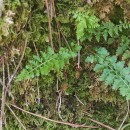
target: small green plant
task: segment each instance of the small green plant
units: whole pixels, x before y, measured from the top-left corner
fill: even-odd
[[[104,38],[105,41],[108,41],[109,38],[117,38],[120,34],[121,32],[122,34],[123,30],[130,28],[130,24],[126,21],[124,22],[120,22],[120,24],[116,25],[114,23],[110,22],[103,22],[101,26],[94,31],[94,33],[95,37],[98,42],[102,39],[100,38]]]
[[[33,78],[37,76],[37,77],[41,75],[47,75],[52,71],[56,72],[63,69],[67,63],[68,64],[69,64],[69,60],[72,58],[77,56],[77,52],[81,49],[81,47],[77,45],[73,45],[73,51],[67,50],[69,49],[63,48],[61,47],[58,53],[54,53],[54,51],[49,47],[47,51],[47,53],[43,52],[42,51],[40,56],[34,55],[32,60],[30,60],[28,65],[26,65],[26,66],[18,76],[17,79],[19,81],[27,79]]]
[[[76,31],[77,39],[83,40],[86,34],[85,32],[89,32],[89,33],[93,31],[93,29],[94,29],[100,26],[98,22],[99,22],[99,19],[94,15],[89,12],[91,11],[85,11],[87,12],[81,11],[77,11],[75,12],[73,17],[75,18],[76,24]]]
[[[129,48],[130,40],[129,38],[123,35],[121,38],[121,42],[116,51],[116,55],[118,56],[122,54]]]
[[[96,54],[94,55],[89,55],[91,56],[87,57],[86,62],[95,63],[94,71],[100,74],[101,74],[100,79],[100,80],[105,82],[106,85],[110,85],[115,90],[119,90],[121,95],[126,97],[127,100],[130,99],[130,67],[125,67],[125,62],[123,61],[117,61],[117,56],[110,56],[109,52],[104,48],[100,48],[96,50]]]
[[[130,23],[126,22],[128,21],[121,22],[117,25],[113,24],[115,23],[109,22],[104,22],[101,24],[99,24],[99,22],[100,20],[93,14],[89,11],[83,12],[85,11],[78,11],[74,13],[74,16],[76,24],[76,31],[77,39],[80,39],[82,41],[86,40],[86,39],[90,41],[91,41],[93,37],[94,38],[98,41],[96,42],[100,42],[100,40],[105,39],[103,40],[108,41],[109,44],[112,44],[116,38],[118,38],[120,34],[122,37],[122,32],[125,30],[130,28]]]

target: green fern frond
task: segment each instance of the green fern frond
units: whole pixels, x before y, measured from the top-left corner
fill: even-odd
[[[118,56],[122,54],[128,49],[129,49],[130,41],[130,39],[127,37],[123,35],[121,38],[121,42],[116,51],[116,55]]]
[[[59,52],[58,53],[54,53],[54,51],[50,48],[49,47],[47,53],[43,52],[39,53],[41,54],[40,57],[35,55],[34,55],[32,60],[29,61],[28,65],[26,65],[26,67],[22,70],[20,74],[18,75],[17,80],[18,81],[24,80],[40,76],[47,75],[52,71],[56,72],[63,69],[67,63],[68,64],[69,64],[69,60],[72,58],[77,56],[77,52],[81,49],[81,47],[77,45],[76,44],[73,48],[75,49],[72,51],[69,50],[65,48],[60,48]]]
[[[76,24],[76,31],[77,39],[81,39],[80,40],[84,37],[85,33],[85,31],[88,31],[89,32],[94,29],[100,26],[98,22],[99,22],[99,20],[96,16],[92,14],[88,11],[89,12],[85,12],[81,11],[82,12],[77,11],[75,12],[73,17],[75,18]]]
[[[128,21],[122,22],[121,22],[117,25],[113,24],[115,23],[109,22],[104,22],[101,24],[99,24],[99,19],[93,14],[86,12],[81,11],[81,12],[78,11],[74,13],[74,16],[76,24],[76,31],[77,39],[80,39],[82,41],[86,40],[86,39],[90,41],[95,37],[98,43],[102,37],[105,41],[108,41],[109,39],[109,44],[113,44],[111,43],[115,41],[113,40],[116,39],[120,34],[121,36],[123,31],[130,28],[130,23],[126,22]],[[110,42],[110,37],[111,38],[114,38],[112,39],[111,40]]]
[[[111,85],[113,89],[118,90],[119,90],[121,95],[126,97],[126,99],[130,99],[130,67],[125,67],[125,62],[123,61],[117,61],[117,57],[115,56],[110,56],[109,52],[104,48],[100,48],[95,52],[97,52],[96,55],[92,55],[89,57],[87,57],[86,62],[89,62],[94,61],[96,65],[95,64],[94,71],[99,73],[101,74],[100,77],[101,81],[104,81],[106,85]]]

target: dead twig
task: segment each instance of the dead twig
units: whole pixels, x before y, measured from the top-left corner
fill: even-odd
[[[25,40],[25,43],[22,55],[19,62],[18,61],[18,66],[17,64],[16,68],[13,73],[12,76],[11,75],[7,84],[5,95],[6,95],[7,91],[9,95],[13,98],[13,95],[11,93],[11,83],[15,76],[20,66],[24,56],[27,44],[28,40],[28,36],[29,37],[27,33],[27,36]]]
[[[10,71],[8,61],[7,62],[7,68],[8,78],[8,82],[10,79]]]
[[[59,45],[60,48],[61,44],[61,34],[66,44],[71,51],[71,48],[66,38],[60,28],[60,23],[57,21],[56,16],[57,18],[56,12],[54,0],[52,0],[53,9],[54,13],[54,16],[56,23],[58,31],[58,37],[59,41],[58,39]]]
[[[5,107],[5,101],[6,103],[5,98],[5,91],[6,87],[5,82],[5,64],[3,59],[2,69],[3,73],[3,77],[2,86],[3,87],[2,90],[2,96],[1,109],[1,113],[0,126],[0,130],[2,130],[2,125],[4,121],[5,117],[4,119],[5,115],[5,111],[4,113]]]
[[[24,56],[27,44],[28,38],[28,34],[27,37],[25,41],[25,45],[24,48],[23,53],[17,66],[15,70],[14,69],[14,74],[13,72],[12,76],[10,76],[9,71],[8,65],[7,64],[8,77],[8,81],[6,85],[5,80],[5,67],[4,58],[3,61],[3,81],[0,81],[3,83],[1,83],[3,87],[2,92],[2,96],[1,109],[1,113],[0,126],[0,130],[2,130],[2,125],[4,120],[5,120],[4,116],[5,118],[5,111],[4,113],[5,109],[5,106],[6,102],[7,92],[13,99],[13,96],[10,91],[11,89],[11,83],[17,72],[20,66]]]
[[[88,118],[89,120],[99,125],[101,125],[101,126],[110,130],[117,130],[113,128],[100,122],[90,118]]]
[[[22,127],[24,130],[28,130],[26,128],[20,120],[16,115],[14,112],[10,107],[10,106],[6,104],[6,105],[11,112],[19,123]]]
[[[122,127],[127,118],[129,114],[129,108],[130,110],[129,105],[129,101],[127,99],[127,112],[119,128],[117,129],[120,130],[121,130]]]
[[[80,67],[80,49],[78,52],[78,70]],[[78,45],[80,45],[79,40],[78,41]]]
[[[37,80],[37,98],[38,102],[37,100],[39,106],[40,103],[40,92],[39,88],[38,79]]]
[[[0,18],[2,15],[3,4],[3,0],[0,0]]]
[[[125,130],[126,127],[130,126],[130,123],[129,123],[125,125],[121,128],[121,130]]]
[[[57,101],[57,107],[56,105],[58,113],[61,120],[63,121],[63,119],[61,115],[61,108],[62,96],[61,98],[62,94],[62,91],[59,91],[59,95]]]
[[[34,42],[33,43],[34,47],[37,54],[37,56],[41,57],[40,56],[38,52],[38,50]]]
[[[10,79],[7,84],[7,86],[10,85],[18,70],[20,66],[24,56],[27,44],[28,40],[28,36],[29,37],[27,33],[27,36],[25,40],[25,45],[24,46],[23,53],[17,66],[14,72],[10,78]]]
[[[51,23],[50,14],[49,16],[50,12],[48,4],[48,0],[45,0],[47,12],[48,20],[49,34],[51,36],[49,36],[51,47],[53,50],[54,50],[52,38],[52,30]]]
[[[75,92],[75,95],[74,95],[80,104],[84,105],[84,103],[80,100],[76,94]]]
[[[65,36],[61,30],[60,31],[61,35],[62,35],[65,42],[70,50],[72,51],[72,50]]]
[[[6,65],[7,63],[7,68],[8,78],[8,82],[10,79],[10,71],[8,61],[7,61]],[[14,100],[14,96],[13,95],[11,92],[11,90],[9,90],[9,95],[12,99],[13,100]],[[10,87],[11,89],[11,85],[10,83]],[[8,87],[9,87],[9,86],[8,85]]]
[[[0,78],[0,84],[3,86],[2,80]]]
[[[21,111],[29,114],[43,119],[47,121],[49,121],[55,123],[66,125],[77,128],[92,128],[90,129],[94,128],[92,129],[96,128],[100,128],[99,127],[93,126],[87,126],[83,124],[83,125],[74,124],[72,123],[59,121],[47,118],[43,116],[30,112],[23,109],[15,105],[11,104],[10,105],[17,109]]]
[[[59,87],[58,84],[59,86],[58,82],[58,78],[57,81],[57,85],[56,83],[57,92],[59,93],[56,103],[56,108],[58,112],[58,114],[61,120],[63,121],[63,119],[61,115],[61,106],[62,98],[61,100],[62,91],[59,91]]]
[[[56,1],[52,0],[53,11],[56,22],[57,29],[58,31],[58,39],[59,47],[61,47],[61,38],[60,29],[60,25],[58,21],[56,19],[57,16],[56,15],[55,2]]]

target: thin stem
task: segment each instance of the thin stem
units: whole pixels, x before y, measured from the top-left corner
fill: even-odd
[[[2,84],[3,84],[2,94],[2,98],[1,109],[1,113],[0,126],[0,130],[2,130],[2,125],[4,120],[5,112],[4,113],[5,107],[5,101],[6,103],[5,98],[5,88],[6,90],[5,81],[5,64],[3,59],[2,70],[3,68],[2,72],[3,70],[3,80]]]
[[[33,43],[34,47],[37,54],[38,57],[39,55],[39,54],[36,46],[34,42]]]
[[[78,52],[78,70],[80,67],[80,49]],[[79,39],[78,41],[78,46],[79,44]]]
[[[62,92],[63,91],[59,92],[58,101],[58,108],[57,108],[59,116],[63,122],[63,119],[61,115],[61,105],[62,99],[61,94],[62,96]]]
[[[129,123],[125,125],[120,129],[123,130],[127,127],[130,126],[130,123]]]
[[[118,129],[118,130],[122,130],[121,129],[128,116],[129,112],[129,101],[127,99],[127,111],[126,115],[123,120],[119,128]]]
[[[74,124],[72,123],[59,121],[47,118],[38,114],[33,113],[25,110],[15,105],[11,104],[10,105],[17,109],[21,111],[29,114],[43,119],[47,121],[49,121],[55,123],[66,125],[77,128],[92,128],[90,129],[94,128],[92,129],[96,128],[100,128],[99,127],[93,126],[87,126],[83,124],[83,125]]]
[[[52,4],[53,4],[54,16],[55,17],[55,20],[57,25],[57,29],[58,29],[58,35],[59,35],[59,38],[58,38],[59,39],[58,42],[59,42],[59,48],[61,46],[61,43],[60,42],[61,42],[61,35],[62,35],[63,38],[68,47],[71,50],[71,48],[65,36],[64,36],[63,32],[61,31],[61,29],[60,29],[60,23],[57,21],[56,17],[58,16],[56,15],[56,10],[55,10],[55,3],[54,3],[54,0],[52,0]],[[60,34],[61,34],[61,35]]]
[[[84,105],[84,103],[80,100],[76,94],[74,95],[80,104]]]
[[[52,3],[54,15],[56,22],[56,24],[58,32],[58,39],[59,47],[61,47],[61,40],[60,29],[60,25],[58,21],[56,19],[57,16],[56,15],[55,5],[54,0],[52,0]]]
[[[111,127],[100,122],[90,118],[88,118],[89,120],[99,125],[101,125],[101,126],[110,130],[115,130],[115,129]]]
[[[27,44],[28,40],[28,33],[27,36],[25,40],[25,43],[23,53],[17,66],[15,70],[7,84],[7,86],[11,84],[12,81],[18,70],[20,66],[24,56]]]
[[[12,109],[10,107],[10,105],[9,107],[6,103],[6,105],[11,112],[19,123],[22,127],[24,130],[28,130],[26,128],[20,120],[16,115]]]
[[[38,95],[37,96],[38,100],[38,104],[40,104],[40,94],[39,87],[38,78],[37,80],[37,91]]]
[[[7,66],[8,78],[8,82],[10,79],[10,71],[8,61],[7,62]]]
[[[36,67],[27,73],[30,73],[39,68],[40,67],[53,59],[55,58],[52,58],[47,61],[40,64]]]
[[[3,4],[3,0],[0,0],[0,18],[2,15]]]
[[[121,76],[109,65],[107,65],[113,72],[114,70],[114,72],[124,83],[129,89],[130,87],[129,86]],[[99,58],[103,58],[102,57],[98,55]],[[94,52],[94,54],[95,54],[95,53]]]
[[[52,31],[51,27],[52,29],[51,25],[51,21],[49,13],[50,12],[49,9],[48,4],[48,0],[45,0],[46,4],[47,13],[48,19],[49,34],[51,36],[49,36],[51,47],[53,50],[54,50],[52,38]]]

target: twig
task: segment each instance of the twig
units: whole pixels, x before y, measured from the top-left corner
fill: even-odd
[[[80,103],[83,105],[85,104],[80,100],[76,94],[75,92],[75,95],[74,95],[79,102]]]
[[[7,66],[8,78],[8,82],[10,79],[10,73],[8,61],[7,62]]]
[[[58,82],[58,77],[57,80],[56,86],[57,90],[58,94],[59,93],[56,103],[56,108],[58,112],[58,114],[61,120],[63,121],[63,119],[61,115],[61,104],[62,100],[61,99],[62,91],[59,91],[58,87],[59,89]]]
[[[4,114],[5,104],[5,88],[6,90],[5,81],[5,64],[3,59],[2,70],[3,68],[2,72],[3,70],[3,80],[2,84],[3,84],[2,92],[2,96],[1,109],[1,113],[0,126],[0,130],[2,130],[2,125],[4,120],[5,112]]]
[[[61,115],[61,104],[62,100],[61,99],[62,91],[59,92],[58,101],[58,108],[57,108],[59,116],[63,122],[63,119]]]
[[[2,80],[0,78],[0,84],[3,86]]]
[[[129,112],[129,101],[127,99],[127,111],[126,115],[123,120],[119,128],[118,129],[118,130],[122,130],[121,129],[128,116]]]
[[[34,42],[33,43],[34,47],[37,54],[38,57],[39,55],[39,54],[36,46]]]
[[[0,0],[0,18],[2,15],[3,4],[3,0]]]
[[[56,87],[58,93],[59,90],[59,86],[58,77],[57,80]]]
[[[59,47],[61,47],[61,40],[60,29],[60,25],[58,21],[56,19],[57,16],[56,15],[55,3],[54,0],[52,0],[52,3],[54,15],[56,22],[56,24],[58,32],[58,39]]]
[[[7,62],[7,66],[8,78],[8,82],[10,79],[10,73],[8,61]],[[14,97],[12,93],[11,94],[11,90],[7,90],[10,92],[8,93],[9,95],[12,99],[13,101],[14,99]],[[7,87],[10,89],[11,89],[11,83],[10,86]]]
[[[78,52],[78,70],[80,67],[80,49]],[[79,44],[79,39],[78,41],[78,46]]]
[[[125,125],[120,129],[123,130],[127,127],[130,126],[130,123],[129,123]]]
[[[11,88],[11,83],[17,72],[20,66],[24,56],[27,44],[28,40],[28,33],[27,36],[25,40],[25,43],[22,55],[18,64],[14,72],[10,78],[7,84],[7,87],[6,92],[7,90],[10,94],[10,88],[11,90],[10,86]]]
[[[9,96],[10,94],[13,99],[13,96],[10,92],[9,90],[11,89],[10,86],[11,88],[11,83],[19,68],[23,59],[25,51],[27,45],[28,35],[27,36],[27,37],[25,41],[25,45],[24,48],[23,53],[17,66],[14,72],[11,77],[10,77],[8,82],[6,86],[5,83],[5,69],[4,65],[5,67],[4,63],[4,59],[3,62],[3,84],[2,82],[3,85],[2,96],[1,111],[1,119],[0,126],[0,130],[2,130],[2,123],[4,119],[4,113],[6,101],[7,91],[9,94]]]
[[[28,40],[28,33],[27,36],[25,40],[25,43],[23,53],[17,66],[15,70],[7,84],[7,86],[11,84],[12,81],[18,70],[20,66],[24,56],[27,44]]]
[[[57,29],[58,29],[59,38],[58,43],[59,41],[59,46],[61,46],[60,43],[61,45],[60,40],[61,42],[61,36],[62,35],[65,42],[70,50],[71,50],[71,48],[67,40],[62,32],[60,28],[60,23],[57,21],[56,16],[57,18],[56,13],[54,0],[52,0],[53,7],[55,20],[57,25]],[[60,32],[61,34],[60,36]]]
[[[47,121],[49,121],[55,123],[66,125],[77,128],[94,128],[92,129],[96,128],[98,128],[100,127],[92,126],[80,125],[67,122],[64,122],[51,119],[45,117],[31,112],[25,110],[15,105],[11,104],[10,105],[17,109],[29,114],[43,119]]]
[[[115,129],[111,127],[100,122],[90,118],[88,118],[89,120],[99,125],[101,125],[101,126],[110,130],[115,130]]]
[[[38,92],[37,96],[38,102],[38,106],[40,103],[40,93],[39,89],[38,78],[37,80],[37,94]]]
[[[28,40],[28,33],[27,36],[25,40],[25,43],[23,52],[19,62],[17,66],[9,80],[7,84],[5,95],[6,95],[7,91],[9,95],[13,98],[14,98],[10,91],[11,89],[11,83],[17,72],[20,66],[24,56],[27,44]],[[6,96],[5,97],[6,99]]]
[[[61,30],[60,30],[62,37],[63,35],[64,40],[68,46],[70,50],[72,50],[66,38],[62,32]]]
[[[51,24],[51,20],[49,14],[50,10],[49,12],[48,1],[49,0],[45,0],[46,4],[47,13],[48,19],[49,34],[51,36],[49,36],[51,47],[53,50],[54,50],[52,38],[52,33]]]
[[[6,105],[8,108],[12,113],[16,119],[23,128],[24,130],[28,130],[26,128],[20,120],[13,111],[10,107],[10,105],[9,107],[6,103]]]
[[[50,6],[49,9],[50,7],[50,15],[52,21],[53,16],[53,12],[52,8],[53,4],[52,6],[52,0],[50,0],[50,4],[49,2]]]

